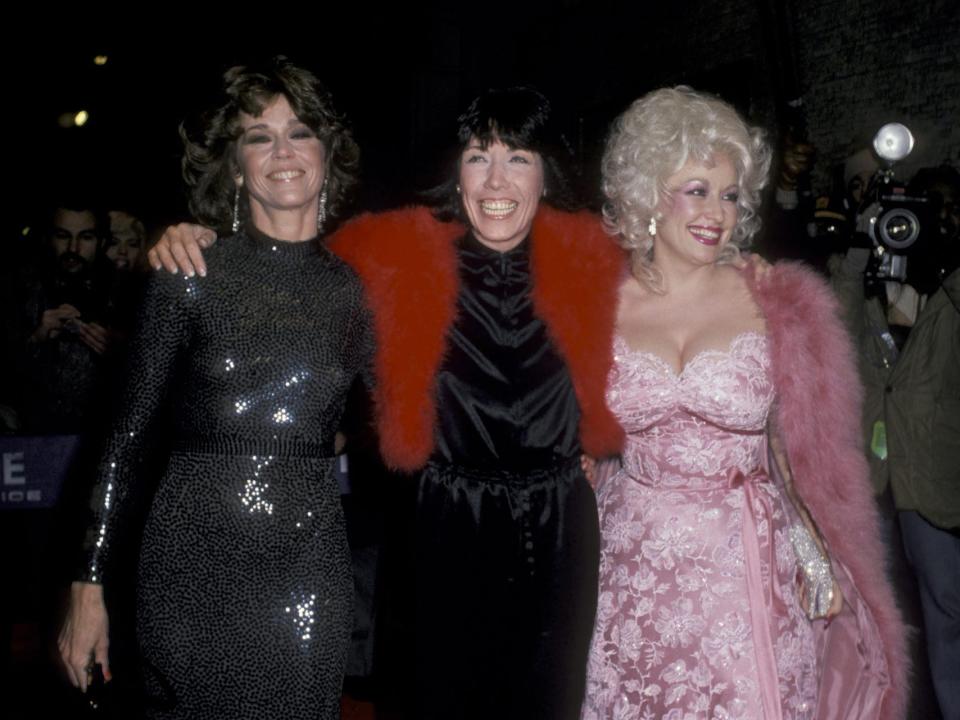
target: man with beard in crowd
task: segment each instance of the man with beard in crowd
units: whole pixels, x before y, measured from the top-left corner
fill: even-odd
[[[0,545],[18,550],[6,571],[12,591],[0,602],[0,621],[18,625],[22,636],[39,644],[52,641],[45,634],[60,623],[54,599],[64,577],[72,577],[73,552],[87,520],[83,510],[89,495],[90,462],[97,449],[117,388],[114,382],[117,367],[124,362],[124,340],[135,315],[139,284],[135,257],[146,237],[143,224],[128,213],[116,213],[114,226],[84,198],[57,201],[36,232],[19,239],[0,278],[5,365],[0,405],[13,401],[17,413],[4,429],[28,436],[44,435],[52,457],[63,459],[63,447],[74,448],[59,491],[57,507],[6,513]],[[125,554],[118,561],[130,583],[117,583],[110,597],[111,622],[122,628],[133,628],[132,599],[138,537],[131,536]],[[130,704],[137,695],[135,674],[117,676],[101,706],[106,717],[138,716]],[[75,698],[51,692],[42,701],[67,716]],[[29,676],[37,683],[30,692],[46,693],[45,667],[35,666]],[[129,642],[120,641],[111,650],[112,655],[129,656],[133,651]],[[58,473],[61,469],[29,467],[40,475]],[[9,648],[10,624],[0,629]],[[120,630],[119,638],[133,638],[132,631]],[[61,436],[83,435],[79,443]]]
[[[60,203],[51,214],[36,279],[25,290],[23,297],[24,326],[28,333],[21,349],[21,376],[23,392],[20,403],[22,431],[33,434],[74,433],[84,428],[97,401],[97,372],[111,345],[112,336],[105,319],[111,269],[101,256],[105,229],[88,203]]]

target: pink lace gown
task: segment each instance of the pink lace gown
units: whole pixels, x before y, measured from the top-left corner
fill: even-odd
[[[797,600],[796,562],[787,532],[793,518],[785,497],[764,473],[766,420],[774,397],[766,337],[749,331],[736,337],[727,351],[706,351],[692,358],[679,375],[659,356],[630,349],[619,336],[615,341],[615,366],[610,379],[607,399],[628,434],[622,469],[598,488],[602,538],[599,606],[589,661],[587,695],[582,715],[585,720],[604,718],[651,720],[812,718],[817,698],[817,674],[813,634]]]

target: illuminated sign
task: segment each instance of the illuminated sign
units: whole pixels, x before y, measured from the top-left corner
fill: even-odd
[[[0,436],[0,510],[47,508],[54,507],[59,497],[60,491],[79,446],[79,436]]]

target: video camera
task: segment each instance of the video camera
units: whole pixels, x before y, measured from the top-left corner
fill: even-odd
[[[936,243],[938,230],[936,201],[927,194],[911,192],[908,186],[897,182],[889,171],[880,170],[873,178],[858,212],[852,245],[872,248],[873,252],[865,274],[869,281],[895,280],[916,285],[928,285],[927,271],[934,268],[933,257],[937,251]]]
[[[917,192],[894,177],[894,165],[908,156],[913,149],[914,139],[907,126],[891,122],[880,129],[873,141],[874,152],[887,164],[873,175],[857,207],[850,246],[871,248],[871,256],[864,274],[867,291],[878,291],[882,283],[889,280],[908,283],[922,293],[931,292],[940,283],[937,271],[939,198],[924,192]]]

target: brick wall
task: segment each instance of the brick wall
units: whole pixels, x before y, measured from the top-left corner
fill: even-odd
[[[908,125],[916,137],[916,149],[900,174],[906,177],[919,167],[947,162],[960,166],[960,4],[955,0],[921,0],[913,3],[891,0],[673,0],[667,3],[639,3],[635,0],[614,0],[599,8],[573,2],[553,19],[537,43],[544,67],[542,84],[550,86],[550,67],[557,76],[557,47],[574,56],[591,81],[549,88],[555,94],[579,95],[578,103],[589,118],[593,106],[599,129],[630,100],[653,88],[682,82],[720,93],[750,115],[753,121],[776,131],[776,98],[789,74],[777,61],[792,52],[798,82],[803,94],[809,136],[819,150],[816,185],[825,187],[831,168],[868,143],[881,125],[894,120]],[[785,33],[779,38],[773,8],[786,7]]]
[[[937,0],[907,3],[882,0],[790,0],[798,40],[797,54],[811,138],[818,148],[820,181],[828,166],[839,162],[869,141],[884,122],[897,121],[910,127],[916,139],[915,151],[899,174],[905,177],[918,167],[948,162],[960,166],[960,5],[954,0]]]
[[[947,162],[960,166],[960,4],[955,0],[922,0],[912,3],[890,0],[680,0],[654,4],[628,0],[589,3],[570,0],[562,8],[525,19],[529,26],[522,36],[531,49],[520,63],[551,96],[568,98],[575,111],[587,120],[588,140],[600,144],[607,124],[628,102],[655,87],[682,83],[721,94],[751,116],[752,121],[776,131],[776,97],[789,83],[788,65],[792,64],[804,99],[808,131],[819,152],[816,186],[825,186],[832,167],[869,142],[881,125],[894,120],[908,125],[916,136],[916,151],[900,172],[905,177],[919,167]],[[774,9],[786,8],[782,26],[773,17]],[[464,50],[469,55],[472,45],[465,41]]]

